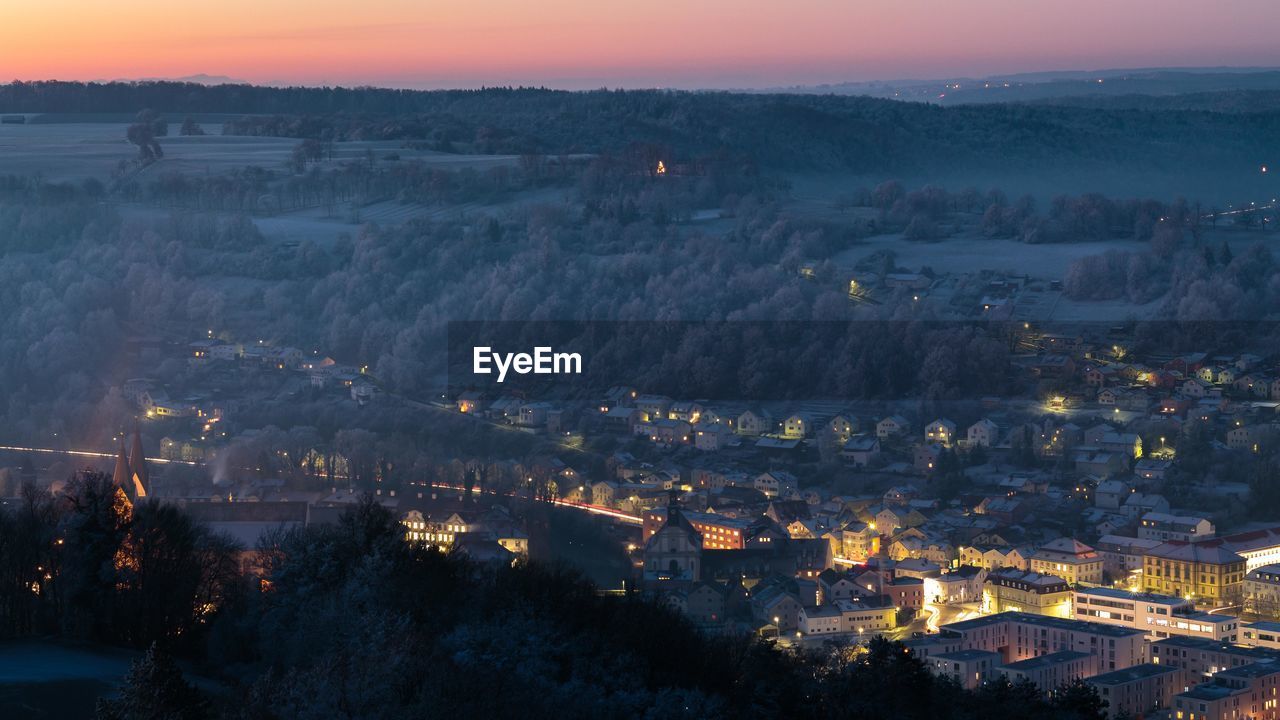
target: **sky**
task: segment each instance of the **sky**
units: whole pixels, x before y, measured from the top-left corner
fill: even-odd
[[[187,4],[170,0],[0,0],[0,72],[10,78],[83,80],[179,77],[203,73],[264,84],[354,84],[420,88],[531,85],[571,88],[624,87],[743,88],[911,78],[977,77],[1018,72],[1176,66],[1280,66],[1280,3],[1273,0],[526,0],[217,0]]]

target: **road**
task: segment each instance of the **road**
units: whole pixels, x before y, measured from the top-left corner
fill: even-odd
[[[45,448],[0,445],[0,451],[5,451],[23,453],[48,454],[92,458],[115,458],[117,453],[113,452],[101,452],[84,450]],[[162,464],[175,464],[192,466],[202,464],[197,462],[148,457],[146,461]]]

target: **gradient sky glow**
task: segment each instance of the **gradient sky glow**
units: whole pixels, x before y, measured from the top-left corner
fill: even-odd
[[[13,79],[102,79],[182,76],[206,72],[260,83],[361,84],[423,88],[531,84],[559,87],[753,87],[915,77],[941,78],[1043,70],[1216,65],[1280,66],[1280,3],[1275,0],[777,0],[213,0],[191,3],[166,0],[0,0],[0,72]]]

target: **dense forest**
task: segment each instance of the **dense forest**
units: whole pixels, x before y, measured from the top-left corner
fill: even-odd
[[[1033,686],[997,682],[971,693],[931,674],[899,645],[885,641],[806,652],[788,652],[746,636],[702,636],[679,614],[641,596],[609,597],[570,571],[536,564],[484,565],[408,545],[393,515],[367,498],[333,524],[270,534],[242,565],[240,547],[202,530],[172,506],[144,503],[130,508],[106,476],[87,474],[76,478],[59,498],[30,488],[21,506],[0,511],[0,636],[52,636],[149,649],[123,683],[118,697],[100,702],[98,717],[263,720],[278,718],[529,717],[539,718],[658,717],[953,718],[1101,718],[1102,701],[1078,681],[1048,699]],[[185,658],[207,681],[197,691],[172,658]]]
[[[800,336],[743,346],[732,360],[694,364],[689,350],[659,359],[621,343],[610,352],[613,374],[679,394],[699,389],[742,389],[751,396],[789,376],[805,376],[815,392],[854,398],[916,394],[939,399],[993,392],[1004,386],[1006,349],[961,327],[939,328],[940,308],[886,295],[881,306],[849,303],[846,278],[827,259],[876,232],[903,232],[903,242],[931,242],[943,252],[957,222],[973,223],[987,236],[1030,243],[1117,240],[1117,250],[1069,267],[1064,289],[1078,299],[1166,299],[1160,317],[1262,319],[1280,300],[1280,272],[1265,245],[1238,254],[1201,240],[1212,221],[1187,201],[1118,200],[1096,195],[1057,198],[1042,209],[1030,196],[1012,200],[997,191],[908,188],[894,181],[843,195],[839,206],[865,208],[851,217],[809,218],[785,211],[786,183],[711,158],[698,175],[656,178],[644,172],[653,149],[634,145],[620,153],[567,164],[529,159],[499,172],[445,171],[407,162],[353,162],[291,174],[286,169],[250,168],[223,176],[156,174],[149,179],[72,185],[17,177],[0,178],[0,307],[9,321],[0,342],[1,413],[15,440],[58,431],[80,437],[118,427],[131,410],[111,388],[130,376],[125,341],[135,334],[156,334],[185,342],[209,330],[317,350],[351,364],[367,365],[388,391],[418,398],[440,389],[448,322],[457,320],[764,321],[898,321],[884,338],[853,331],[832,353],[793,351],[809,342]],[[440,203],[504,196],[538,187],[559,187],[571,199],[467,218],[419,219],[396,225],[365,224],[332,242],[276,243],[262,236],[253,217],[296,206],[344,206],[394,194],[401,202]],[[150,371],[161,383],[183,386],[192,371],[177,359]],[[683,221],[706,206],[722,216],[714,233]],[[254,406],[239,413],[285,426],[292,423],[268,407]],[[120,200],[170,209],[144,217],[120,212]],[[880,275],[901,270],[890,251],[867,269]],[[1261,223],[1261,213],[1240,212],[1222,224]],[[970,345],[970,351],[948,360],[947,347]]]
[[[1169,94],[1130,94],[1106,96],[1068,96],[1039,101],[1040,104],[1084,108],[1140,110],[1147,111],[1199,111],[1219,113],[1239,113],[1243,114],[1272,113],[1280,110],[1280,89],[1235,89],[1207,92],[1193,92]]]

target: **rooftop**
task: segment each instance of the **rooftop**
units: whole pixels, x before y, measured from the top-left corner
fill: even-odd
[[[991,657],[999,657],[999,654],[994,652],[976,649],[967,649],[958,651],[934,655],[933,657],[938,659],[954,661],[967,661]]]
[[[1234,692],[1232,688],[1211,683],[1205,683],[1196,686],[1178,696],[1198,700],[1216,701],[1230,696]]]
[[[1073,651],[1060,651],[1004,665],[1003,669],[1022,671],[1037,669],[1070,662],[1089,657],[1088,653]]]
[[[1280,665],[1273,661],[1262,661],[1245,665],[1224,669],[1218,672],[1216,676],[1254,678],[1266,676],[1280,672]]]
[[[1024,571],[1013,568],[1003,568],[987,574],[987,582],[998,585],[1022,584],[1046,591],[1059,588],[1066,589],[1068,583],[1062,577],[1042,574],[1031,571]]]
[[[995,625],[1004,622],[1016,622],[1063,630],[1071,630],[1115,637],[1127,637],[1144,634],[1146,631],[1093,622],[1065,619],[1020,612],[1004,612],[941,626],[942,630],[964,632]]]
[[[1187,619],[1205,623],[1223,624],[1237,621],[1238,617],[1229,615],[1215,614],[1203,611],[1195,611],[1191,612],[1183,612],[1175,613],[1174,617]]]
[[[1163,674],[1180,673],[1181,669],[1170,666],[1147,663],[1097,675],[1086,679],[1090,684],[1111,686],[1123,684],[1137,680]]]
[[[1084,595],[1098,597],[1102,597],[1163,605],[1184,606],[1189,604],[1187,600],[1173,596],[1150,593],[1137,593],[1116,588],[1104,587],[1079,587],[1075,589],[1076,595]]]
[[[1159,647],[1228,652],[1234,655],[1252,657],[1260,660],[1275,659],[1280,660],[1280,651],[1263,648],[1235,645],[1231,643],[1204,638],[1185,636],[1174,636],[1169,638],[1158,640],[1152,644],[1153,650]],[[1160,654],[1156,651],[1152,654]]]
[[[1280,527],[1273,527],[1264,529],[1247,531],[1224,536],[1213,540],[1201,541],[1199,545],[1207,547],[1224,547],[1237,553],[1257,550],[1280,545]]]
[[[1172,541],[1164,543],[1147,551],[1147,556],[1180,561],[1219,564],[1234,563],[1244,563],[1245,559],[1226,547],[1218,540],[1195,543]]]
[[[1040,552],[1053,553],[1058,553],[1080,557],[1087,557],[1091,558],[1095,556],[1094,548],[1071,538],[1062,537],[1054,540],[1044,545],[1040,548]]]

